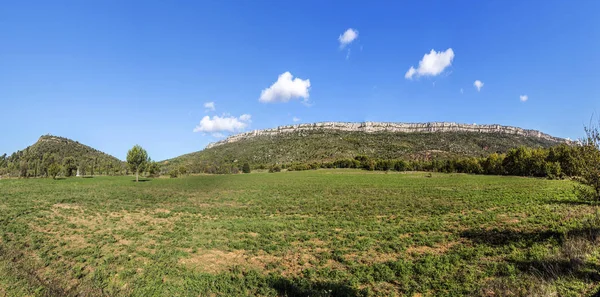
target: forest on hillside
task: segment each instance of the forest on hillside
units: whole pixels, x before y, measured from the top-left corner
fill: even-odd
[[[112,175],[121,175],[127,173],[127,168],[123,162],[116,158],[93,148],[63,137],[48,135],[44,135],[34,144],[22,150],[15,152],[10,155],[4,154],[0,156],[0,176],[6,175],[24,177],[46,177],[51,175],[50,171],[58,169],[60,174],[67,176],[75,175],[78,170],[81,175],[93,175],[97,174]]]

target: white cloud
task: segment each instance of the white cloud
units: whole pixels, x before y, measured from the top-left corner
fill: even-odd
[[[218,133],[212,133],[211,135],[216,138],[224,138],[225,136],[225,134],[217,132]]]
[[[303,80],[299,78],[293,78],[293,75],[289,72],[285,72],[279,76],[277,81],[268,88],[262,90],[259,101],[264,103],[279,102],[287,102],[291,99],[302,98],[305,102],[309,99],[310,79]]]
[[[215,111],[215,103],[213,102],[206,102],[205,104],[204,102],[204,107],[206,112],[211,111]]]
[[[464,90],[462,87],[460,90],[461,95],[462,94],[464,94]]]
[[[349,28],[342,34],[338,37],[338,41],[340,42],[340,48],[344,48],[358,38],[358,31],[355,30],[351,28]]]
[[[209,116],[204,116],[201,120],[198,126],[194,128],[193,132],[211,133],[213,136],[218,137],[224,132],[234,132],[244,130],[248,125],[250,121],[251,115],[245,114],[238,118],[231,116],[226,115],[220,116],[213,116],[212,118]]]
[[[292,118],[293,122],[299,122],[300,120],[300,118],[296,117],[294,117]]]
[[[349,47],[347,51],[346,60],[348,60],[350,58],[351,50]]]
[[[519,98],[520,96],[520,101],[524,102],[528,100],[528,96],[526,95],[520,95]]]
[[[449,65],[450,67],[455,55],[451,47],[445,51],[436,52],[433,48],[429,53],[424,55],[421,61],[419,61],[419,67],[416,69],[411,66],[405,75],[405,79],[412,79],[416,75],[417,77],[424,76],[436,76],[443,72]]]
[[[484,85],[484,83],[479,80],[477,80],[472,84],[476,87],[478,91],[479,92]]]

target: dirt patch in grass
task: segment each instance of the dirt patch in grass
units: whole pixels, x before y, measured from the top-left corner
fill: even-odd
[[[247,266],[248,262],[248,258],[244,250],[238,250],[230,252],[227,252],[219,250],[201,250],[187,258],[183,258],[179,260],[179,263],[190,268],[202,270],[202,271],[215,274],[230,269],[232,266],[237,265]]]
[[[76,209],[78,210],[83,209],[80,206],[72,204],[59,203],[52,205],[53,208],[68,209]]]
[[[244,250],[227,251],[215,250],[200,250],[186,258],[180,258],[179,263],[184,266],[193,269],[197,269],[209,273],[217,274],[231,269],[235,266],[239,266],[258,270],[266,273],[271,272],[277,272],[286,277],[293,277],[301,275],[303,270],[314,267],[318,261],[317,257],[312,252],[288,251],[280,255],[273,255],[260,251],[256,254],[252,255]],[[318,266],[340,269],[344,269],[344,265],[334,260],[327,259]],[[319,252],[324,252],[320,248]]]
[[[447,253],[451,248],[455,246],[461,244],[465,243],[462,241],[452,241],[442,244],[434,245],[433,247],[427,246],[412,246],[406,249],[406,253],[410,255],[414,255],[414,254],[418,255],[429,254],[438,255]]]

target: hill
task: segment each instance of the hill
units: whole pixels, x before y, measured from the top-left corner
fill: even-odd
[[[192,171],[201,171],[204,167],[214,165],[218,166],[246,162],[255,167],[260,165],[320,162],[326,162],[344,158],[353,158],[358,155],[365,155],[372,158],[413,160],[420,159],[486,156],[494,152],[503,153],[512,148],[520,146],[533,147],[548,147],[569,141],[551,136],[538,131],[498,125],[474,125],[450,123],[420,123],[416,124],[394,123],[339,123],[321,123],[284,126],[272,129],[252,131],[232,136],[219,142],[210,144],[204,150],[188,154],[162,162],[165,167],[185,166]]]
[[[43,175],[44,171],[45,160],[51,157],[61,165],[66,157],[71,157],[75,159],[75,163],[79,166],[84,165],[84,169],[95,170],[97,173],[117,170],[121,170],[123,162],[115,157],[88,146],[67,138],[50,135],[45,135],[40,137],[36,143],[22,150],[16,152],[9,156],[0,156],[0,175],[3,171],[14,175],[25,162],[30,171],[29,175],[37,176]]]

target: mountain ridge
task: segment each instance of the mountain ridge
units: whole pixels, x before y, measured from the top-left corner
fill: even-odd
[[[208,145],[202,150],[161,161],[161,166],[167,170],[184,166],[192,172],[227,172],[246,163],[255,168],[263,168],[277,164],[302,164],[331,162],[343,159],[353,159],[358,156],[365,156],[372,159],[389,160],[443,160],[470,157],[485,157],[492,153],[502,154],[514,147],[547,148],[561,144],[574,144],[570,140],[552,136],[536,130],[500,125],[476,125],[445,122],[414,123],[365,122],[359,123],[330,122],[290,125],[241,133]]]
[[[258,136],[268,135],[271,136],[286,133],[290,133],[303,131],[324,130],[356,132],[363,132],[367,133],[384,132],[421,133],[450,132],[468,132],[509,134],[530,137],[535,137],[559,143],[569,143],[569,140],[549,135],[538,130],[529,129],[525,129],[518,127],[495,124],[485,124],[481,125],[450,122],[403,123],[402,122],[326,122],[308,123],[292,125],[285,125],[272,128],[250,131],[232,135],[220,141],[209,143],[205,149],[213,148],[225,144],[247,139]]]

